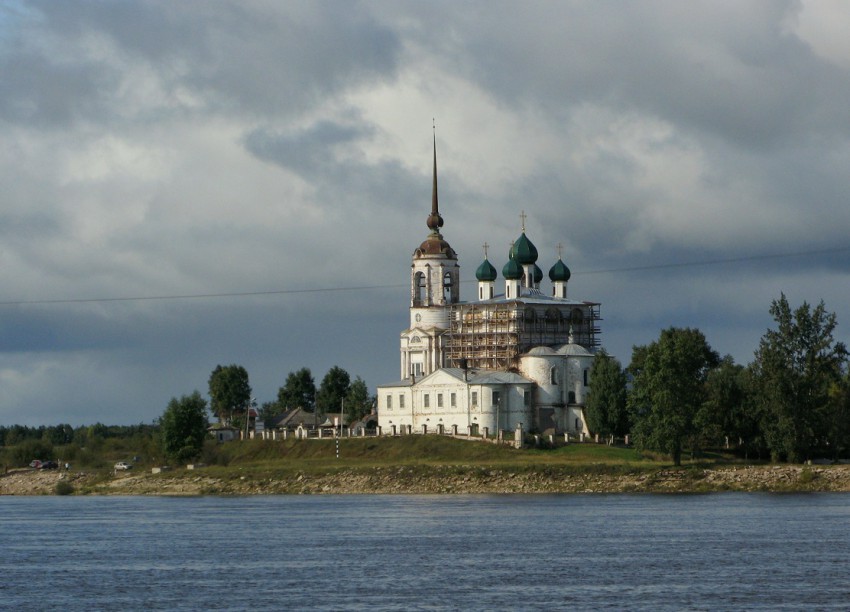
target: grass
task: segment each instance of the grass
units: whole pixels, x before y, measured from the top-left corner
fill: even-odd
[[[345,469],[364,469],[410,467],[456,467],[463,470],[479,468],[500,469],[520,472],[551,469],[564,473],[592,472],[601,473],[617,473],[655,469],[669,464],[645,457],[633,449],[591,444],[574,444],[551,449],[515,449],[507,446],[453,439],[449,437],[412,435],[395,437],[340,439],[340,458],[336,459],[336,440],[317,440],[257,441],[222,444],[206,449],[204,461],[210,472],[223,476],[228,475],[239,478],[248,473],[255,478],[295,472],[327,473]]]

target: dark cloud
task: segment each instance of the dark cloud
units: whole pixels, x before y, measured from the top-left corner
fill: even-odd
[[[824,9],[795,2],[575,2],[518,4],[511,2],[227,2],[216,0],[114,2],[38,0],[0,7],[0,237],[0,276],[7,302],[42,301],[5,307],[0,332],[0,423],[128,423],[153,420],[172,396],[204,389],[215,364],[245,364],[261,402],[273,398],[288,372],[307,365],[318,379],[335,364],[375,385],[398,377],[398,333],[407,323],[410,254],[425,236],[431,197],[431,117],[436,116],[443,234],[461,256],[464,298],[474,295],[474,271],[488,242],[491,261],[500,269],[526,210],[528,235],[537,245],[544,270],[554,262],[558,243],[573,274],[571,296],[603,302],[603,343],[627,363],[632,345],[650,342],[668,325],[700,327],[716,350],[747,362],[770,321],[768,306],[783,290],[793,303],[824,301],[847,320],[846,243],[850,117],[846,63],[825,60],[794,30],[799,11]],[[174,299],[43,304],[43,300],[134,296]]]

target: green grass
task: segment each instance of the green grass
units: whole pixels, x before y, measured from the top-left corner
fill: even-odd
[[[552,449],[518,449],[486,443],[453,439],[449,437],[412,435],[396,437],[340,439],[340,459],[336,459],[336,442],[332,440],[302,440],[237,442],[217,445],[214,449],[207,447],[205,461],[210,467],[245,468],[262,471],[333,471],[345,468],[365,468],[411,466],[436,466],[487,467],[517,470],[562,466],[571,470],[594,468],[640,469],[656,468],[664,463],[645,458],[633,449],[591,444],[574,444]]]

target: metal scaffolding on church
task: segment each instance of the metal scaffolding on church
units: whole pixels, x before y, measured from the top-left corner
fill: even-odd
[[[537,346],[549,346],[555,348],[569,343],[578,344],[591,351],[595,350],[599,345],[600,304],[591,302],[576,302],[565,304],[520,299],[505,302],[453,304],[450,309],[450,331],[447,335],[444,355],[447,367],[459,367],[510,370],[518,367],[520,355]]]

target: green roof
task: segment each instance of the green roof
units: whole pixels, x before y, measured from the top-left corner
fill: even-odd
[[[514,244],[511,250],[512,258],[517,260],[519,264],[523,265],[532,264],[536,262],[538,258],[538,251],[531,241],[527,237],[524,231],[519,238]]]
[[[571,272],[560,258],[552,267],[548,273],[550,280],[554,282],[559,281],[567,282],[571,276]]]
[[[476,277],[479,281],[495,281],[497,277],[497,271],[487,258],[485,259],[478,268],[475,273]]]

